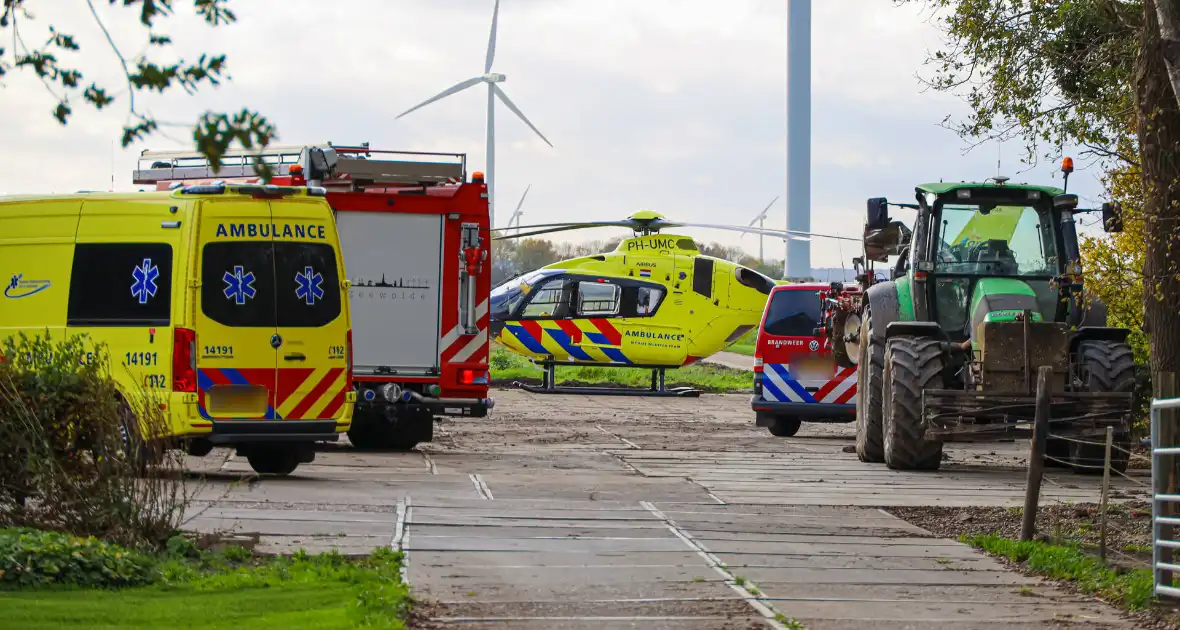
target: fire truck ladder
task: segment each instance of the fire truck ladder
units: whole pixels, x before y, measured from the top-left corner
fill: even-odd
[[[254,164],[257,159],[269,165],[275,175],[285,176],[297,165],[310,184],[334,188],[344,186],[351,190],[362,190],[366,187],[399,186],[432,186],[463,183],[466,179],[466,154],[381,150],[371,149],[367,143],[357,146],[340,146],[325,144],[270,146],[260,150],[234,149],[227,151],[220,161],[220,167],[215,173],[210,161],[197,151],[142,151],[133,178],[135,184],[157,185],[162,183],[195,180],[254,178],[259,176]]]

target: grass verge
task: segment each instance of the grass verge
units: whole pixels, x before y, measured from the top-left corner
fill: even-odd
[[[400,575],[402,555],[382,548],[367,557],[351,558],[332,552],[314,555],[299,553],[291,557],[254,558],[246,549],[232,546],[219,554],[187,550],[187,556],[173,552],[154,555],[150,585],[124,588],[85,588],[68,583],[32,588],[14,581],[0,582],[0,618],[15,628],[42,630],[73,627],[101,630],[137,630],[183,628],[206,630],[282,630],[366,628],[404,630],[413,603]],[[25,559],[20,570],[33,571],[32,561]],[[35,570],[45,571],[44,561]]]
[[[754,356],[755,352],[758,329],[756,328],[741,337],[732,345],[724,349],[724,351],[747,356]]]
[[[688,386],[709,392],[737,392],[751,390],[754,373],[710,364],[697,364],[667,372],[666,383],[667,387]],[[587,366],[559,367],[556,371],[558,384],[571,385],[592,385],[638,387],[650,387],[651,371],[646,369]],[[525,358],[510,351],[498,344],[493,344],[490,359],[492,384],[506,385],[516,381],[541,383],[542,370]]]
[[[1038,574],[1055,579],[1069,581],[1083,592],[1099,596],[1111,603],[1126,609],[1136,611],[1148,608],[1152,601],[1153,582],[1150,569],[1123,569],[1108,567],[1093,556],[1076,547],[1051,544],[1039,541],[1020,541],[991,534],[981,535],[963,535],[963,542],[992,554],[1006,558]]]

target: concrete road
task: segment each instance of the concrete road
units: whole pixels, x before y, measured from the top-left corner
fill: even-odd
[[[703,363],[711,363],[735,369],[751,371],[754,369],[754,357],[731,352],[726,352],[718,352],[702,360]]]
[[[337,549],[356,554],[389,544],[408,553],[407,577],[418,596],[430,602],[431,625],[450,628],[598,629],[629,628],[672,629],[793,628],[792,619],[809,628],[1132,628],[1111,608],[1019,574],[955,541],[940,539],[879,509],[891,505],[1019,505],[1022,497],[1022,445],[1008,443],[948,449],[949,459],[937,473],[901,473],[862,463],[842,449],[852,443],[852,426],[807,424],[796,438],[775,438],[754,426],[746,395],[705,395],[700,400],[540,395],[500,390],[490,419],[441,421],[434,442],[413,453],[361,454],[345,446],[331,446],[289,478],[257,480],[244,462],[221,451],[192,463],[209,474],[190,515],[189,528],[257,533],[264,551]],[[1096,501],[1100,480],[1054,471],[1044,485],[1045,500]],[[1135,496],[1144,477],[1115,481],[1118,498]]]

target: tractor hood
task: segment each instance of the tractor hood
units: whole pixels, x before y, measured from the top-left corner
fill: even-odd
[[[1026,282],[1017,279],[1003,278],[982,278],[976,282],[970,301],[970,318],[971,325],[970,334],[974,343],[978,344],[979,326],[986,321],[1002,322],[1007,321],[1016,321],[1024,309],[1032,310],[1032,321],[1041,322],[1042,318],[1035,292]]]

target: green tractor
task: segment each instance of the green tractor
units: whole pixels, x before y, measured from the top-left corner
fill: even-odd
[[[863,258],[854,259],[861,291],[855,300],[826,298],[823,333],[830,339],[836,360],[844,367],[859,366],[855,448],[861,462],[882,462],[898,470],[935,470],[941,465],[944,442],[1009,440],[1031,436],[1035,410],[1036,376],[1039,366],[1052,366],[1050,433],[1047,462],[1085,472],[1102,473],[1106,427],[1114,427],[1114,445],[1128,449],[1134,375],[1127,330],[1106,326],[1105,306],[1083,296],[1082,271],[1074,215],[1094,210],[1078,209],[1078,197],[1054,187],[1008,183],[1008,178],[1000,177],[981,183],[935,183],[916,186],[916,204],[892,204],[883,198],[868,199]],[[1106,232],[1122,230],[1119,205],[1105,203],[1101,209]],[[911,226],[891,219],[888,206],[911,208],[918,215]],[[1128,453],[1112,448],[1112,468],[1125,471]],[[884,275],[874,271],[873,262],[887,263],[892,255],[898,258]]]

